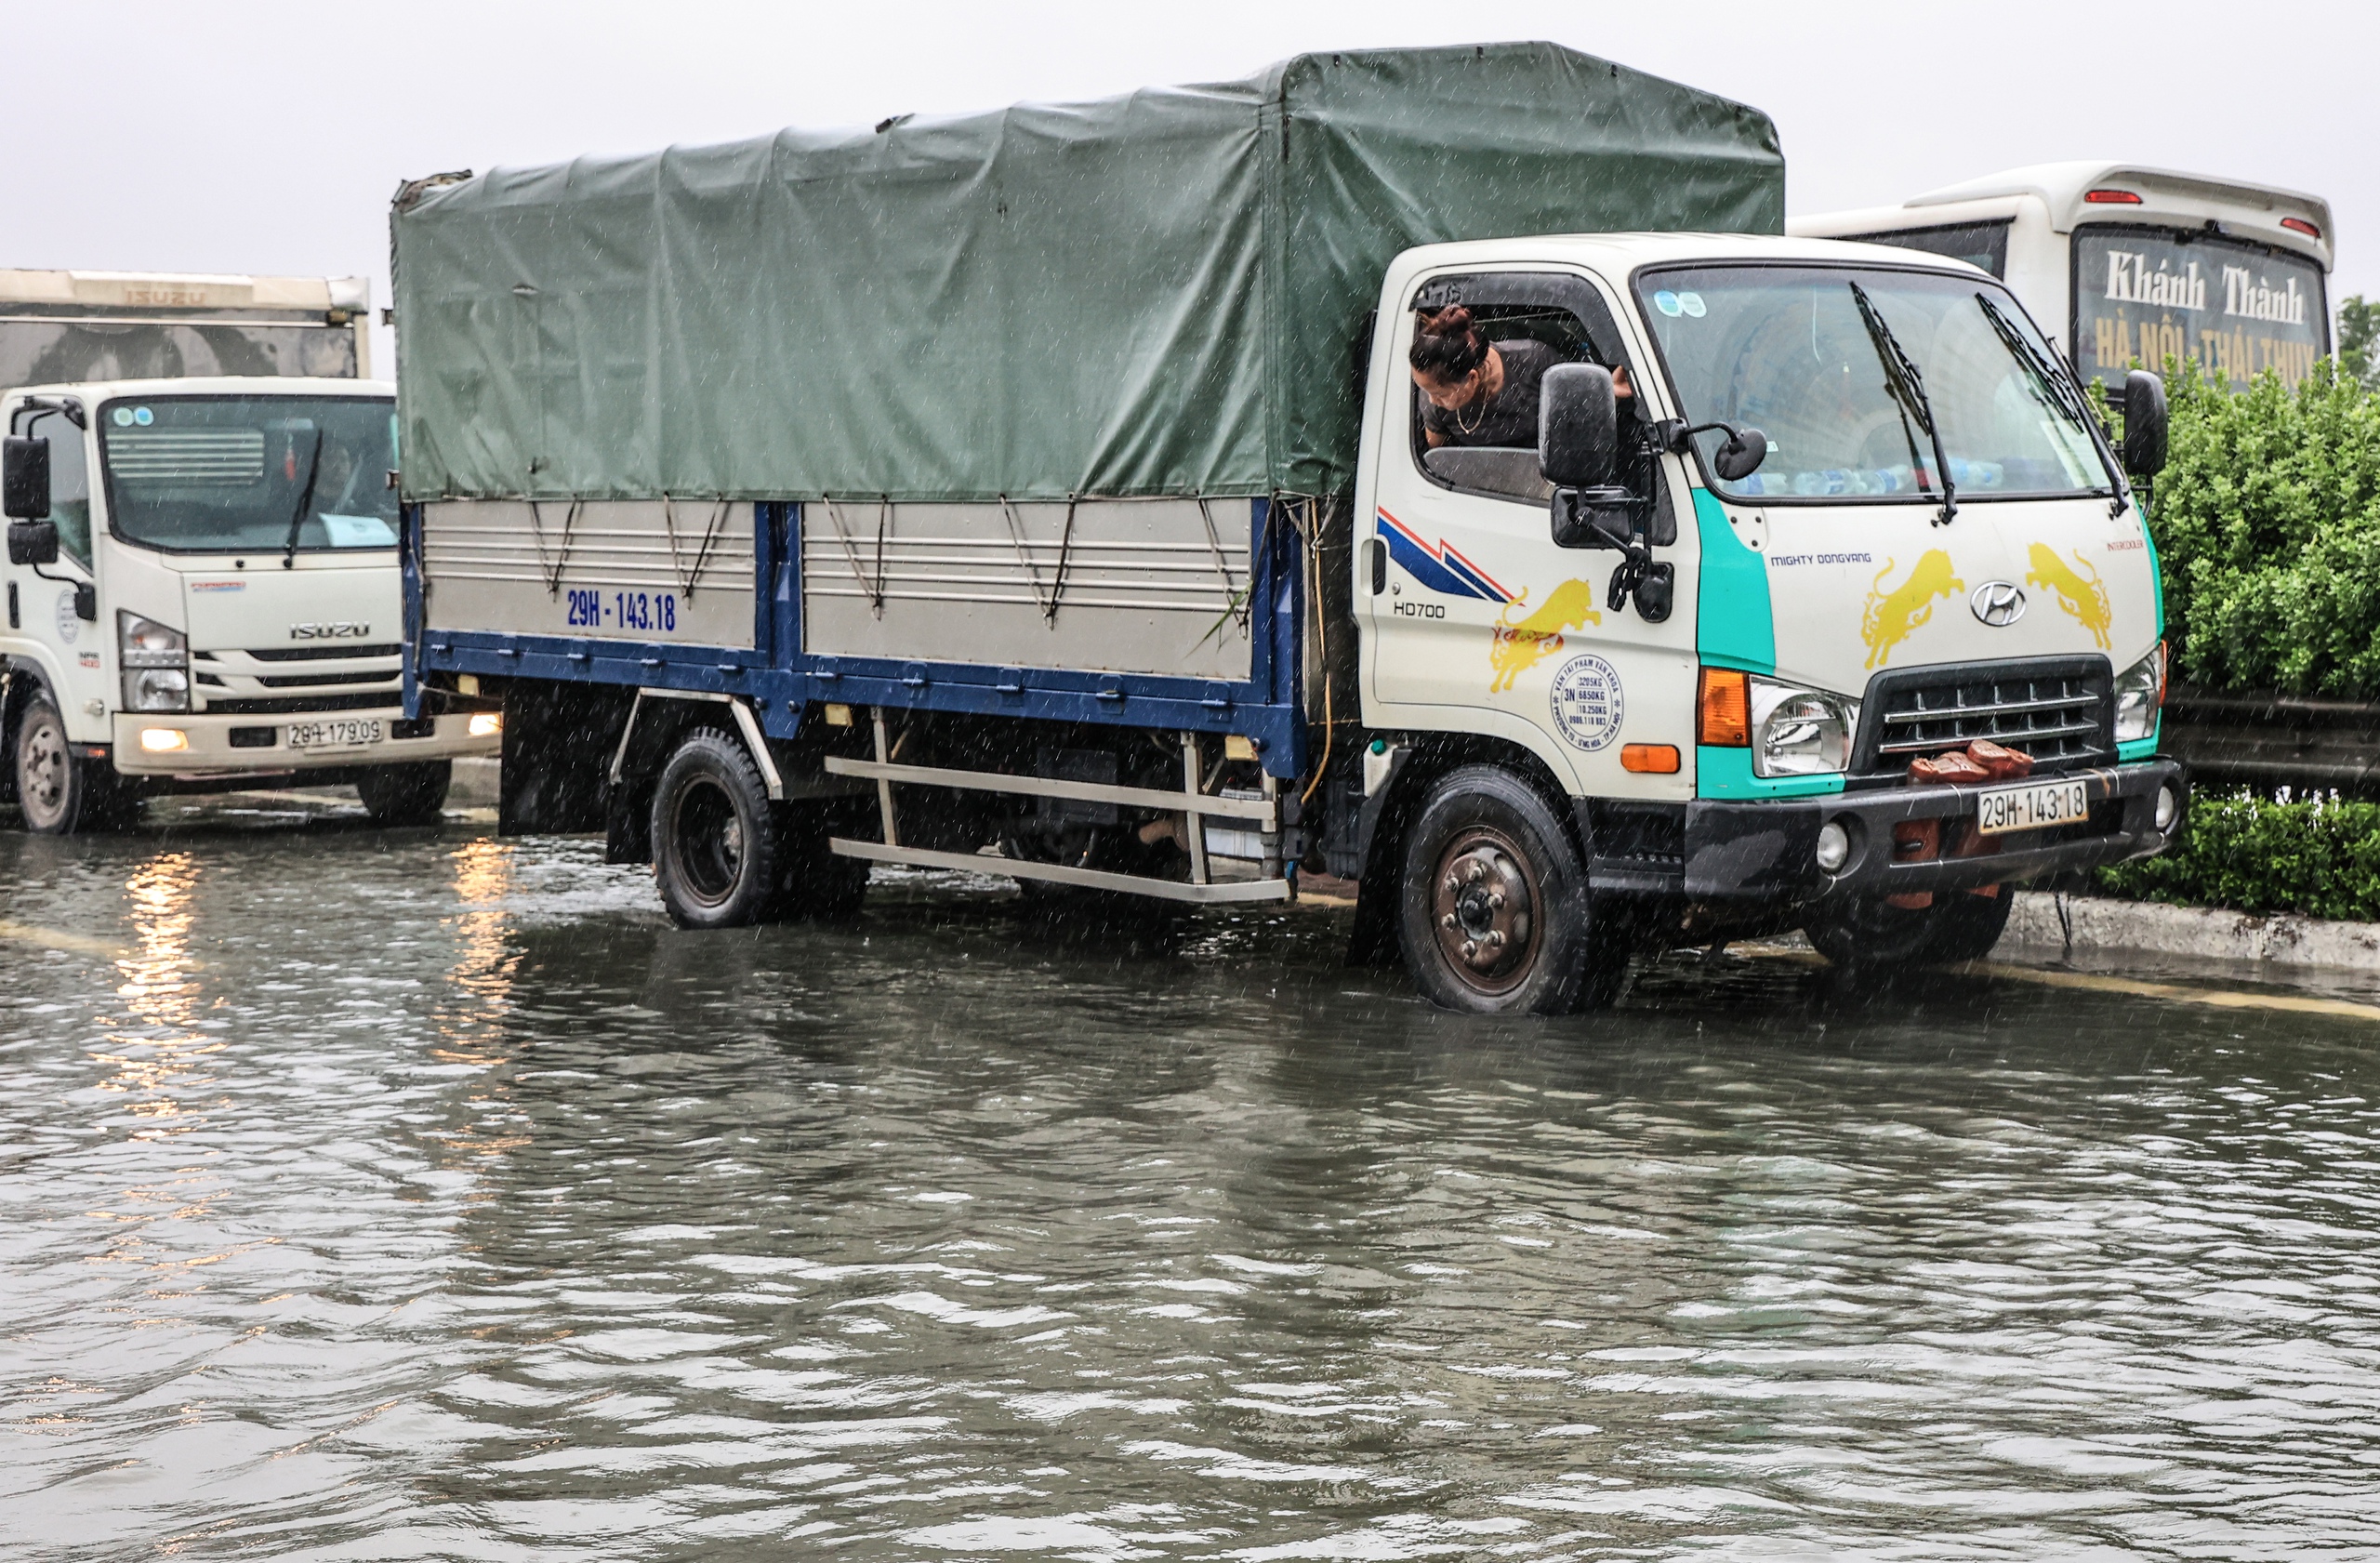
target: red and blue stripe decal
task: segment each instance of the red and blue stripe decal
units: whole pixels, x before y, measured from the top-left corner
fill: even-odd
[[[1512,603],[1513,595],[1443,540],[1432,545],[1382,508],[1376,515],[1377,535],[1387,543],[1392,560],[1422,587],[1441,594],[1474,598],[1501,604]]]

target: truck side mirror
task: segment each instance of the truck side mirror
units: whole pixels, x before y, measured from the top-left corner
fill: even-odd
[[[2151,478],[2165,466],[2168,455],[2169,414],[2166,391],[2160,375],[2135,368],[2127,375],[2124,390],[2124,429],[2122,460],[2127,472],[2135,478]]]
[[[1565,364],[1549,369],[1542,379],[1540,401],[1540,464],[1542,476],[1558,488],[1593,488],[1609,484],[1616,461],[1618,444],[1616,399],[1612,377],[1605,367],[1588,364]]]
[[[50,448],[47,437],[7,436],[0,446],[0,510],[11,521],[39,522],[49,515],[50,478]]]
[[[1730,483],[1739,482],[1754,473],[1765,461],[1768,442],[1764,432],[1756,428],[1730,429],[1728,437],[1713,455],[1712,469],[1721,480]]]
[[[56,563],[59,552],[59,537],[55,523],[47,520],[35,521],[11,521],[7,528],[7,551],[11,565],[37,567]]]

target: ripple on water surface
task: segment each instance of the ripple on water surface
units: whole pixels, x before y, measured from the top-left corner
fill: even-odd
[[[12,979],[0,1000],[1,1556],[404,1557],[1144,1557],[2272,1556],[2380,1545],[2372,1027],[1950,976],[1861,1005],[1802,967],[1665,961],[1615,1014],[1547,1024],[1464,1023],[1428,1012],[1392,975],[1342,970],[1330,913],[1206,914],[1170,951],[1056,934],[1009,896],[958,881],[887,877],[860,925],[686,936],[665,926],[645,879],[577,840],[430,833],[200,831],[68,845],[0,838]]]

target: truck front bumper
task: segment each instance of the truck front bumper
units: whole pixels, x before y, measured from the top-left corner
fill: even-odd
[[[498,754],[501,734],[474,737],[468,732],[472,712],[456,711],[406,722],[398,708],[367,710],[258,716],[206,713],[116,713],[112,719],[112,762],[120,775],[200,781],[231,780],[311,771],[350,771],[370,766]],[[378,742],[339,748],[291,748],[289,724],[353,718],[377,722],[381,735]],[[161,750],[149,748],[143,740],[152,732],[179,732],[183,747]]]
[[[2188,805],[2187,781],[2180,762],[2160,756],[2144,762],[2040,779],[2083,780],[2089,817],[2073,825],[1977,838],[1972,833],[1981,786],[1909,787],[1768,801],[1695,801],[1687,805],[1684,892],[1695,899],[1744,898],[1812,902],[1975,888],[2099,867],[2158,853],[2179,828]],[[1897,856],[1896,826],[1938,821],[1940,854],[1914,862]],[[1819,868],[1817,856],[1820,829],[1830,822],[1842,824],[1850,843],[1847,860],[1832,873]],[[2170,788],[2175,810],[2166,831],[2155,825],[2159,794]],[[1960,854],[1961,843],[1973,843],[1973,855]]]

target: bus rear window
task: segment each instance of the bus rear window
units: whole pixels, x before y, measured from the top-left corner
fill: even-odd
[[[2118,388],[2132,365],[2162,370],[2167,357],[2195,362],[2219,373],[2237,391],[2268,368],[2294,388],[2329,350],[2323,271],[2312,258],[2214,234],[2125,224],[2080,226],[2073,234],[2073,358],[2081,375]]]

